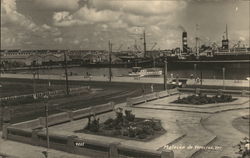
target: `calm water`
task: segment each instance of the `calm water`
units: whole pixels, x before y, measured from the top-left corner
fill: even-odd
[[[239,64],[234,64],[228,63],[224,64],[204,63],[202,64],[197,64],[195,67],[194,64],[189,64],[181,65],[183,64],[178,64],[174,66],[172,65],[168,66],[168,76],[170,77],[172,73],[174,77],[178,76],[182,78],[189,78],[191,74],[195,75],[196,73],[200,78],[201,74],[203,78],[211,79],[215,78],[218,79],[222,79],[223,77],[222,68],[225,67],[225,75],[226,79],[245,79],[250,76],[249,73],[249,63]],[[74,75],[85,75],[89,74],[93,76],[100,76],[108,75],[109,73],[109,68],[96,68],[78,67],[74,67],[72,68],[68,68],[68,73]],[[131,68],[112,68],[112,74],[115,76],[124,76],[128,75],[128,73],[132,71]],[[57,75],[64,74],[64,69],[62,68],[58,68],[54,69],[39,70],[40,75],[41,74],[52,74]],[[22,71],[22,73],[31,73],[31,71]],[[195,68],[196,66],[196,70],[195,72]]]

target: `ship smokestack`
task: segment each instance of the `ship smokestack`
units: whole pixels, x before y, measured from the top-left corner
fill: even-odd
[[[187,33],[185,30],[182,34],[182,39],[183,49],[183,53],[187,53],[188,51],[187,37]]]
[[[229,44],[228,33],[228,29],[226,24],[226,31],[224,32],[226,35],[226,40],[223,35],[222,45],[222,48],[228,50],[229,48]]]

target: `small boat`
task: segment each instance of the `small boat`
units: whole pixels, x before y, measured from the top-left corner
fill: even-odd
[[[144,68],[144,69],[140,67],[132,67],[132,72],[129,73],[129,76],[135,77],[139,77],[140,75],[140,77],[147,76],[160,76],[162,75],[162,71],[161,68]]]

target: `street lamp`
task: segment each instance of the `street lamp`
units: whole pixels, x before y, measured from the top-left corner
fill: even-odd
[[[164,90],[167,90],[167,59],[165,59],[164,62]]]
[[[197,78],[197,64],[194,64],[194,69],[195,75],[194,79],[195,77],[195,82]]]
[[[48,111],[49,111],[48,106],[48,98],[49,98],[46,94],[44,97],[45,111],[45,121],[46,133],[47,147],[47,151],[43,151],[44,156],[47,158],[48,156],[48,149],[50,148],[49,141],[49,136],[48,121],[48,114],[49,116]]]
[[[223,89],[225,89],[225,67],[222,68],[223,74]]]

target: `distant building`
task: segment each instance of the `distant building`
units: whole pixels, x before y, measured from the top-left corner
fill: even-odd
[[[25,59],[25,65],[27,66],[38,65],[42,65],[43,59],[43,57],[39,55],[33,54],[31,55],[26,58]]]

